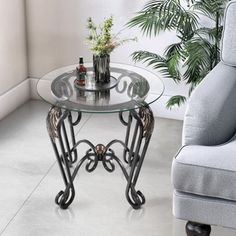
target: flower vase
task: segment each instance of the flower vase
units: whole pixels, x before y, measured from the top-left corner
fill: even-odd
[[[109,83],[110,81],[110,55],[108,54],[104,55],[93,55],[93,63],[95,78],[96,83],[100,83],[102,84]]]

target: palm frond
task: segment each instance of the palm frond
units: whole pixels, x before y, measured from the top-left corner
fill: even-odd
[[[174,54],[169,58],[167,60],[167,65],[169,73],[171,77],[171,79],[172,79],[176,82],[180,82],[181,80],[181,74],[179,69],[180,65],[179,66],[180,56],[179,58],[178,54]]]
[[[127,26],[130,27],[138,26],[144,34],[148,36],[152,36],[152,35],[156,36],[160,31],[168,30],[172,30],[181,31],[184,24],[186,29],[187,28],[192,31],[197,28],[198,23],[198,19],[197,15],[193,12],[185,9],[178,0],[150,0],[144,7],[140,12],[127,23]]]
[[[168,109],[171,109],[172,107],[178,105],[176,106],[180,106],[180,105],[185,103],[187,99],[186,98],[185,96],[180,95],[177,95],[173,96],[167,101],[166,106]]]
[[[167,62],[165,58],[160,56],[160,55],[146,51],[137,51],[131,54],[133,61],[135,62],[140,62],[147,63],[147,65],[152,67],[152,68],[157,70],[162,73],[163,76],[167,78],[171,78],[171,76],[169,72]]]
[[[181,79],[180,67],[180,63],[183,59],[184,61],[185,56],[183,47],[182,42],[178,42],[170,45],[165,49],[164,55],[166,59],[167,63],[167,66],[172,79],[176,82],[179,82]]]
[[[182,42],[176,42],[178,43],[174,43],[170,45],[165,49],[164,54],[165,56],[169,58],[170,57],[174,54],[176,54],[181,58],[183,58],[184,57],[183,52],[184,48],[183,50],[183,46]]]
[[[221,26],[217,28],[215,26],[214,28],[202,27],[196,30],[195,29],[195,34],[197,35],[201,35],[201,36],[206,38],[207,39],[213,41],[220,41],[218,40],[222,37],[223,27],[224,26]]]
[[[187,68],[185,73],[184,74],[184,79],[189,83],[195,82],[202,79],[202,76],[201,71],[207,71],[211,70],[213,66],[212,61],[212,59],[214,55],[214,49],[215,45],[212,44],[208,41],[202,38],[198,37],[194,37],[193,39],[189,40],[186,44],[186,50],[188,51],[188,55],[189,55],[186,60],[184,66],[188,67]]]
[[[222,20],[224,15],[224,10],[226,5],[228,1],[229,0],[194,0],[192,6],[194,10],[199,12],[202,13],[203,13],[211,19],[215,21],[216,17],[219,17],[220,20]]]

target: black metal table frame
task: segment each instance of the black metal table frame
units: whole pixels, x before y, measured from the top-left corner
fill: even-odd
[[[74,122],[73,120],[71,111],[62,109],[56,106],[52,106],[47,115],[47,128],[57,160],[65,186],[64,190],[59,192],[56,196],[55,201],[62,209],[66,209],[72,203],[75,196],[75,188],[73,182],[80,168],[85,161],[87,161],[85,168],[89,173],[95,170],[100,161],[108,172],[113,172],[115,169],[114,161],[119,165],[127,181],[125,195],[130,205],[135,209],[140,208],[145,202],[145,198],[141,191],[135,189],[136,185],[154,127],[154,119],[152,111],[149,106],[146,104],[139,108],[128,111],[127,121],[123,117],[124,111],[119,111],[119,117],[121,122],[126,128],[126,134],[125,141],[115,139],[111,141],[106,145],[100,144],[95,145],[85,138],[76,142],[74,128],[81,121],[82,113],[78,111],[76,120]],[[123,147],[123,161],[115,155],[115,152],[111,149],[112,145],[118,143]],[[89,148],[83,157],[78,161],[78,146],[83,143],[87,144]],[[66,128],[65,122],[68,122],[70,128]],[[131,129],[132,122],[134,122],[134,129]],[[128,170],[126,167],[128,165]]]

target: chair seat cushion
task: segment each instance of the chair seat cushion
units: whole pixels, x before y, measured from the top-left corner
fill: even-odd
[[[204,196],[219,198],[236,201],[236,141],[235,136],[231,141],[225,144],[216,146],[202,146],[198,145],[186,146],[181,149],[173,161],[172,168],[172,182],[175,189],[179,191]]]

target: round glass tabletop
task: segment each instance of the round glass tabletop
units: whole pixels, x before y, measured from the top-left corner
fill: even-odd
[[[151,104],[160,98],[164,90],[164,85],[160,78],[156,75],[142,68],[125,64],[111,63],[110,68],[112,80],[112,84],[108,89],[103,86],[99,87],[95,82],[93,71],[92,63],[85,63],[85,67],[87,68],[86,83],[84,87],[76,86],[74,82],[78,76],[76,70],[76,65],[72,65],[60,68],[48,73],[39,80],[37,84],[37,92],[41,98],[52,105],[68,110],[85,112],[90,113],[109,113],[129,110],[138,108],[147,104]]]

